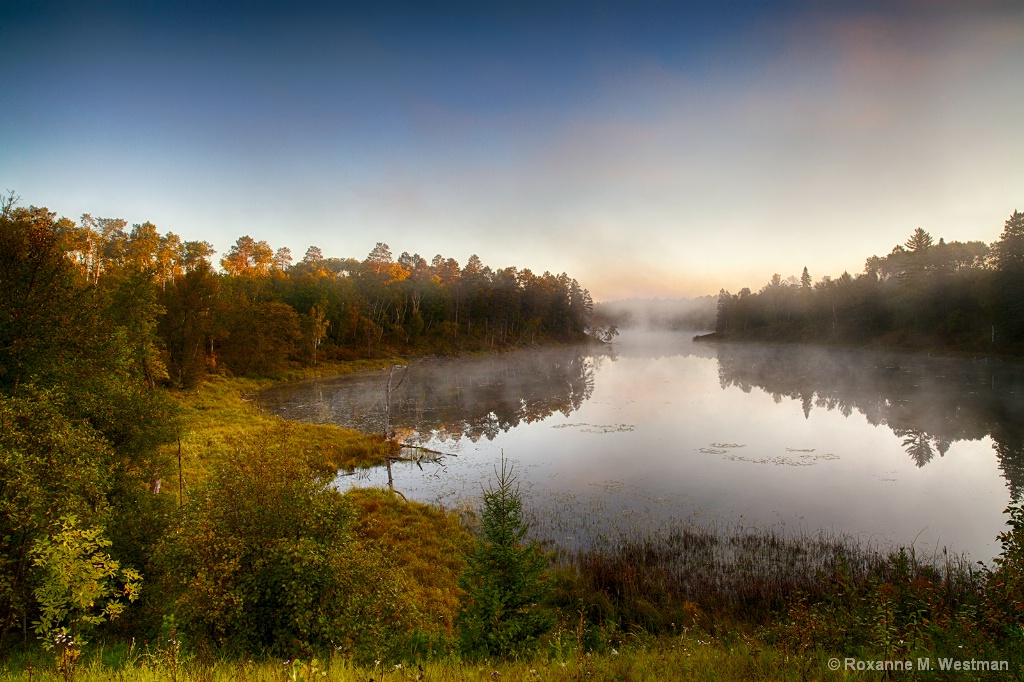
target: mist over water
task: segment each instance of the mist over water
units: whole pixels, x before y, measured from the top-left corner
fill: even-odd
[[[454,455],[436,463],[396,465],[395,486],[408,497],[451,507],[475,507],[502,453],[514,463],[538,535],[574,546],[617,532],[655,531],[682,519],[724,528],[761,527],[795,533],[849,534],[874,545],[915,545],[919,551],[948,550],[987,561],[998,552],[997,534],[1004,529],[1006,504],[1024,488],[1024,370],[1018,365],[889,353],[775,346],[694,344],[689,333],[628,331],[610,346],[544,348],[488,357],[416,362],[392,398],[392,425],[408,441]],[[351,377],[305,382],[276,388],[261,395],[263,406],[285,417],[379,431],[383,428],[385,371]],[[339,485],[384,485],[383,469],[339,477]]]

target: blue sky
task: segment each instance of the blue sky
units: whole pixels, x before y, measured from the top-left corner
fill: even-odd
[[[511,265],[571,274],[601,299],[702,294],[763,285],[775,271],[787,277],[807,265],[814,277],[861,271],[866,256],[887,251],[919,226],[947,239],[994,241],[1011,211],[1024,208],[1024,5],[1018,2],[909,2],[689,3],[549,2],[272,3],[11,3],[0,29],[0,61],[5,85],[0,104],[0,187],[76,220],[82,213],[152,222],[187,239],[207,239],[222,253],[243,233],[301,254],[314,243],[328,255],[363,258],[379,240],[401,251],[466,259],[474,252],[493,268]]]

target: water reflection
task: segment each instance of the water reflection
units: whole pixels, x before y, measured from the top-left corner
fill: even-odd
[[[953,442],[991,437],[1000,466],[1014,500],[1019,500],[1024,490],[1024,368],[1017,364],[988,359],[980,360],[954,359],[873,351],[837,351],[821,349],[735,345],[716,346],[720,387],[724,389],[734,386],[749,393],[755,386],[771,395],[777,403],[786,397],[800,402],[806,419],[814,408],[841,412],[845,417],[859,411],[872,426],[886,425],[901,441],[905,451],[916,467],[924,467],[937,456],[944,457]]]
[[[589,532],[608,533],[690,517],[705,522],[853,534],[867,542],[917,543],[932,548],[947,546],[983,559],[994,555],[994,539],[1005,523],[1005,485],[1019,498],[1024,487],[1024,382],[1020,366],[886,353],[692,343],[689,335],[631,332],[616,345],[521,351],[505,355],[414,363],[404,384],[394,393],[392,423],[429,448],[458,455],[439,471],[410,464],[395,474],[404,496],[447,506],[476,506],[502,452],[515,463],[530,507],[543,518],[553,508],[591,510],[556,517],[558,534],[583,542]],[[333,423],[373,432],[383,430],[385,371],[279,387],[261,395],[264,406],[288,418]],[[385,473],[371,469],[338,485],[384,485]]]
[[[468,439],[474,443],[483,438],[489,440],[520,425],[540,421],[557,413],[568,417],[593,395],[595,370],[607,359],[613,359],[614,350],[609,348],[574,346],[475,358],[414,362],[402,386],[392,394],[392,426],[406,433],[405,441],[422,442],[435,438],[442,441]],[[383,431],[386,373],[376,373],[288,385],[264,392],[259,399],[265,407],[288,418],[324,423],[337,423],[371,432]]]

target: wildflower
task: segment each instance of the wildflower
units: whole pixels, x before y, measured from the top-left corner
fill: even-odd
[[[614,648],[611,650],[611,654],[614,656],[618,656],[619,654],[618,650]]]

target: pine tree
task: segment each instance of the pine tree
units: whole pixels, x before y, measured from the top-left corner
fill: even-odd
[[[1004,229],[998,241],[993,245],[992,250],[993,261],[999,270],[1004,271],[1021,268],[1024,264],[1024,213],[1015,210],[1005,222]]]
[[[524,543],[528,528],[523,518],[522,502],[512,469],[502,457],[496,488],[491,486],[484,493],[484,508],[482,516],[482,537],[460,580],[465,597],[457,619],[462,654],[470,657],[492,655],[509,658],[527,651],[535,646],[539,638],[553,627],[554,621],[551,613],[541,605],[549,589],[544,577],[546,558],[534,543]]]

